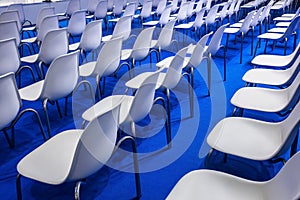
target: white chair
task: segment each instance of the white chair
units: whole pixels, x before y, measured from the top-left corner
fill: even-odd
[[[230,4],[230,5],[227,11],[228,21],[230,24],[231,22],[231,17],[234,13],[234,9],[237,2],[237,0],[233,0]]]
[[[103,78],[104,78],[109,75],[110,75],[115,72],[118,68],[120,64],[121,54],[122,43],[122,39],[120,36],[119,38],[115,38],[105,42],[101,49],[99,54],[98,55],[97,61],[89,62],[84,64],[79,67],[79,75],[84,79],[86,79],[86,77],[95,77],[96,79],[96,85],[99,99],[101,99],[101,91],[104,93],[104,87],[105,79],[103,81],[103,90],[101,90],[100,82],[102,77]],[[128,70],[130,70],[130,65],[129,68]]]
[[[159,20],[148,21],[143,23],[142,25],[145,26],[155,26],[159,24],[161,28],[170,21],[171,5],[168,5],[161,14]]]
[[[139,171],[136,153],[136,146],[134,138],[128,136],[123,138],[117,143],[118,118],[120,107],[120,101],[100,115],[95,117],[87,126],[85,129],[73,129],[64,131],[58,134],[37,148],[27,155],[18,163],[17,168],[18,173],[17,180],[17,195],[19,200],[22,200],[21,179],[22,176],[44,183],[55,185],[59,185],[66,182],[76,181],[75,194],[75,199],[80,199],[80,189],[81,183],[85,181],[86,178],[100,170],[124,141],[130,140],[132,145],[133,151],[134,166],[136,185],[137,198],[140,198],[141,194]]]
[[[187,13],[189,4],[190,3],[186,2],[182,4],[181,5],[177,14],[172,14],[171,17],[176,17],[176,19],[178,23],[182,23],[183,21],[187,20]]]
[[[74,37],[82,35],[83,31],[85,30],[86,24],[86,11],[84,10],[78,10],[74,12],[70,18],[67,29],[67,31],[69,35],[73,40],[74,43]]]
[[[256,54],[256,52],[258,45],[263,38],[266,42],[265,46],[264,53],[266,53],[267,45],[268,41],[271,40],[274,42],[274,46],[277,41],[281,42],[282,40],[285,44],[284,51],[284,55],[286,55],[286,51],[288,38],[289,36],[294,35],[294,50],[296,47],[296,38],[297,34],[294,32],[298,29],[300,22],[300,15],[293,20],[284,33],[274,33],[270,32],[262,34],[258,36],[258,39],[254,53],[254,57]]]
[[[242,116],[245,109],[271,113],[277,113],[283,115],[287,113],[290,108],[294,106],[295,102],[299,101],[299,88],[300,74],[298,73],[292,83],[287,87],[283,89],[264,88],[258,87],[246,87],[242,88],[235,92],[233,96],[230,101],[235,107],[232,116],[237,115]]]
[[[129,3],[126,7],[122,15],[123,16],[133,16],[135,14],[136,10],[136,3]],[[109,23],[114,23],[118,22],[120,18],[116,18],[118,17],[111,19],[109,19],[107,23],[108,23],[107,26],[109,26]]]
[[[188,62],[184,62],[189,46],[178,51],[171,61],[169,66],[168,67],[167,72],[160,72],[159,74],[158,81],[157,81],[155,89],[161,88],[165,89],[167,97],[167,117],[170,123],[171,121],[171,115],[170,94],[170,90],[176,87],[178,84],[182,76],[182,70]],[[133,78],[125,83],[126,87],[136,89],[140,88],[145,79],[154,73],[152,72],[145,72],[143,73],[138,75]],[[170,124],[169,122],[168,129],[171,135],[171,129]],[[161,67],[160,71],[161,70],[165,69],[165,67]],[[190,89],[189,92],[191,92]]]
[[[300,65],[300,56],[298,56],[292,65],[288,68],[283,70],[279,69],[266,69],[260,68],[252,69],[246,72],[242,78],[246,83],[248,85],[252,85],[261,84],[265,85],[282,86],[288,85],[293,79],[294,75],[298,73],[297,71]]]
[[[298,44],[297,48],[290,54],[285,56],[281,55],[276,55],[264,54],[256,56],[251,62],[252,65],[254,65],[254,67],[260,66],[276,68],[283,68],[289,65],[296,59],[299,54],[300,50],[300,44]]]
[[[224,30],[224,33],[227,34],[226,47],[227,49],[228,47],[228,42],[230,34],[239,35],[241,36],[241,40],[240,55],[240,64],[242,63],[243,53],[243,48],[244,38],[247,33],[248,33],[251,28],[251,21],[256,12],[257,11],[251,11],[245,18],[245,19],[240,27],[235,27],[234,25],[229,27]],[[253,30],[252,33],[251,52],[251,56],[253,53],[253,47],[254,33],[254,29],[251,30]]]
[[[136,64],[136,61],[141,61],[147,58],[148,55],[152,56],[151,55],[151,50],[150,52],[152,38],[155,27],[148,27],[150,28],[143,29],[136,38],[136,39],[133,45],[132,49],[122,49],[121,54],[121,60],[123,61],[127,61],[129,66],[129,63],[131,63],[132,70],[133,70]]]
[[[84,61],[84,58],[87,58],[87,52],[92,52],[93,56],[94,56],[95,51],[100,45],[102,37],[102,20],[96,20],[87,24],[87,25],[81,36],[81,38],[79,42],[78,43],[74,43],[70,45],[69,46],[69,51],[72,51],[80,49],[80,54],[82,58],[82,61]]]
[[[219,5],[215,5],[210,9],[209,10],[209,11],[205,19],[205,28],[207,34],[209,31],[209,26],[215,24],[217,16],[218,8],[219,10]]]
[[[86,9],[87,15],[87,19],[92,18],[93,18],[93,13],[94,15],[97,6],[99,2],[99,0],[89,0],[87,6],[87,11]]]
[[[13,3],[15,4],[10,4],[7,8],[7,10],[17,10],[19,15],[19,17],[22,27],[26,25],[32,25],[32,22],[25,18],[24,10],[23,8],[23,4],[19,4]],[[26,24],[27,23],[29,24]]]
[[[208,160],[213,150],[221,151],[226,154],[229,154],[245,158],[258,161],[281,159],[285,162],[283,155],[291,148],[290,156],[294,155],[298,151],[292,147],[298,143],[297,134],[298,136],[300,103],[298,102],[287,118],[282,121],[276,122],[268,122],[255,119],[238,117],[229,117],[222,120],[217,124],[209,134],[207,138],[207,142],[212,149],[208,156]],[[256,148],[259,146],[259,150]]]
[[[38,54],[31,55],[29,56],[21,57],[21,62],[27,64],[34,64],[37,68],[38,75],[39,75],[41,79],[43,76],[43,65],[44,65],[48,66],[55,58],[68,52],[68,40],[67,33],[66,29],[58,29],[50,31],[49,31],[44,38],[44,39],[41,45],[40,50]]]
[[[139,19],[141,24],[143,24],[144,20],[150,17],[151,17],[152,13],[153,15],[152,10],[152,3],[154,3],[150,0],[151,1],[147,1],[143,3],[142,9],[140,13],[141,14],[137,14],[133,16],[133,18],[138,19]]]
[[[276,24],[274,25],[278,26],[277,23],[282,22],[291,22],[294,18],[298,16],[300,12],[300,8],[298,8],[296,12],[294,14],[288,15],[286,14],[279,17],[274,18],[273,20]]]
[[[158,3],[157,8],[156,6],[155,14],[156,16],[160,16],[163,12],[165,9],[167,5],[167,0],[159,0]],[[154,6],[154,1],[153,4]]]
[[[197,170],[190,172],[180,179],[174,187],[166,199],[168,200],[185,199],[204,199],[217,200],[221,199],[242,200],[257,200],[261,199],[268,200],[294,200],[299,199],[300,179],[298,171],[300,163],[300,153],[296,153],[279,172],[275,177],[267,181],[260,182],[249,180],[232,175],[217,171],[209,170]],[[286,187],[286,185],[290,185],[290,187]]]
[[[64,13],[60,13],[56,14],[60,17],[60,20],[64,20],[68,19],[67,20],[71,17],[74,12],[81,9],[81,5],[80,0],[69,0],[67,6],[66,11]]]
[[[228,13],[229,6],[232,4],[229,2],[228,2],[224,4],[223,7],[219,13],[218,11],[216,18],[217,16],[217,18],[221,23],[222,24],[223,24],[223,20],[227,17]],[[229,22],[230,24],[230,21]]]
[[[17,10],[10,10],[6,11],[3,11],[0,15],[0,22],[15,21],[16,21],[18,30],[21,35],[23,36],[22,29],[22,25],[20,21],[19,14]],[[28,36],[29,37],[30,37],[29,33]]]
[[[121,37],[123,37],[123,41],[125,41],[129,38],[131,31],[132,16],[122,16],[118,22],[116,24],[113,31],[112,35],[107,35],[102,37],[102,41],[104,42],[114,38]]]
[[[105,26],[107,26],[107,17],[108,5],[108,1],[106,0],[102,0],[100,1],[99,1],[95,10],[94,15],[95,20],[103,19],[104,21]]]
[[[59,56],[53,60],[53,61],[50,65],[45,77],[45,79],[32,84],[20,89],[19,90],[20,96],[22,100],[31,101],[42,101],[44,112],[46,117],[47,127],[49,135],[51,135],[51,131],[47,108],[47,102],[56,103],[59,109],[58,100],[62,98],[65,98],[67,103],[67,96],[75,89],[79,75],[78,71],[79,61],[79,50],[71,53]],[[67,104],[66,102],[65,106],[67,109]],[[66,114],[66,108],[64,113]],[[60,109],[59,111],[61,116]]]
[[[177,11],[178,9],[178,0],[172,0],[171,5],[172,5],[171,12],[173,13]]]
[[[161,70],[159,70],[149,75],[141,82],[140,86],[136,92],[134,96],[124,95],[115,95],[109,96],[100,101],[88,109],[81,115],[84,120],[83,127],[86,122],[90,122],[92,120],[97,116],[101,114],[121,100],[122,100],[119,117],[119,121],[120,127],[127,123],[130,123],[131,133],[127,133],[135,137],[139,137],[136,131],[135,123],[145,118],[149,113],[154,103],[155,103],[162,98],[154,99],[155,89],[159,75]],[[171,147],[171,137],[170,133],[168,129],[169,125],[168,124],[168,119],[167,117],[165,123],[166,131],[166,135],[168,147]]]
[[[0,90],[2,94],[1,96],[0,94],[0,108],[1,112],[0,131],[4,131],[3,132],[8,143],[11,148],[14,147],[15,143],[15,131],[14,127],[15,125],[24,114],[28,112],[32,112],[35,116],[39,124],[39,127],[45,141],[46,141],[46,136],[44,131],[43,126],[38,113],[33,109],[31,108],[27,108],[20,111],[20,109],[22,106],[22,102],[19,95],[18,90],[15,79],[15,76],[13,72],[11,72],[6,74],[0,75]],[[7,131],[11,130],[11,136],[10,138]]]
[[[235,20],[238,21],[239,19],[240,8],[243,1],[244,0],[238,0],[237,3],[236,3],[234,8]]]

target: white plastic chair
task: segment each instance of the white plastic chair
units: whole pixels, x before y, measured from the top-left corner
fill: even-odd
[[[46,117],[47,127],[49,135],[51,135],[51,131],[47,108],[47,102],[55,102],[58,106],[58,100],[62,98],[66,98],[66,101],[68,95],[72,92],[76,85],[79,75],[78,69],[79,63],[79,50],[71,53],[59,56],[53,60],[53,61],[50,65],[45,77],[45,79],[32,84],[20,89],[19,90],[20,96],[22,100],[31,101],[42,101],[44,112]],[[64,108],[67,108],[67,104],[66,103]],[[65,110],[66,115],[66,109]]]
[[[74,12],[70,18],[67,29],[67,31],[69,35],[73,40],[74,43],[74,37],[76,36],[80,36],[83,32],[85,30],[86,24],[86,11],[84,10],[78,10]]]
[[[4,131],[3,132],[8,143],[11,148],[13,148],[15,144],[15,131],[14,127],[15,125],[24,114],[28,112],[32,112],[35,116],[37,118],[40,130],[43,136],[43,138],[46,142],[46,136],[44,131],[43,126],[38,113],[33,109],[31,108],[27,108],[23,110],[20,111],[20,110],[22,106],[22,102],[19,95],[18,90],[15,79],[15,74],[12,72],[6,74],[0,75],[0,90],[2,94],[0,97],[0,108],[1,112],[0,131]],[[11,136],[10,138],[7,131],[11,130]]]
[[[81,9],[81,5],[80,0],[69,0],[65,13],[59,13],[56,15],[60,16],[60,20],[65,20],[70,18],[74,12],[79,10]]]
[[[37,72],[41,79],[43,76],[43,65],[49,65],[55,58],[68,52],[68,43],[67,30],[65,29],[57,29],[55,30],[49,31],[44,38],[44,39],[41,45],[39,53],[37,54],[32,55],[24,57],[21,57],[21,62],[24,63],[29,64],[33,64],[38,68]]]
[[[283,89],[264,88],[258,87],[246,87],[242,88],[235,92],[233,96],[230,101],[235,107],[232,115],[237,115],[242,116],[244,109],[266,112],[279,113],[277,114],[284,115],[299,99],[299,94],[300,96],[299,89],[300,73],[298,73],[292,83],[287,87]]]
[[[89,62],[84,64],[79,67],[79,75],[84,79],[86,79],[86,77],[95,77],[96,79],[96,85],[99,99],[101,99],[101,91],[104,93],[104,87],[105,79],[103,81],[103,89],[102,91],[100,85],[101,78],[104,78],[109,75],[110,75],[115,72],[118,68],[120,64],[121,54],[122,42],[122,38],[120,37],[118,38],[112,39],[104,43],[98,55],[97,61]]]
[[[108,41],[108,40],[120,37],[123,37],[123,41],[125,41],[129,38],[131,31],[132,16],[122,16],[118,22],[116,24],[113,31],[112,35],[107,35],[102,37],[102,41]]]
[[[251,21],[256,12],[257,11],[251,11],[245,18],[245,19],[240,27],[235,27],[234,25],[231,27],[225,29],[224,32],[226,34],[227,34],[226,44],[226,48],[228,48],[228,42],[230,34],[239,35],[241,36],[241,40],[240,55],[240,64],[242,63],[243,53],[243,48],[244,38],[247,33],[248,33],[251,28]],[[254,29],[251,30],[253,30],[252,33],[251,52],[251,56],[253,53],[253,47],[254,33]]]
[[[69,51],[73,51],[79,49],[80,49],[80,55],[82,56],[82,60],[87,57],[87,52],[92,52],[94,56],[94,52],[100,45],[102,37],[102,20],[96,20],[87,24],[87,25],[81,36],[81,38],[79,42],[78,43],[74,43],[70,45],[69,46]]]
[[[167,5],[167,0],[159,0],[158,3],[157,8],[156,6],[155,14],[156,16],[160,16],[163,12],[165,9]],[[154,6],[154,1],[153,4]]]
[[[189,3],[187,2],[182,4],[181,5],[177,14],[174,14],[170,16],[172,17],[176,17],[177,22],[180,23],[186,20],[187,20],[187,15]]]
[[[16,21],[18,30],[21,35],[22,33],[22,25],[20,20],[18,11],[16,10],[9,10],[7,11],[3,11],[0,15],[0,22],[15,21]]]
[[[178,9],[178,0],[172,0],[171,5],[172,5],[171,12],[173,13],[177,11]]]
[[[167,6],[161,14],[159,19],[158,21],[156,20],[144,22],[142,25],[145,26],[157,26],[155,25],[159,24],[161,28],[170,21],[171,5],[170,5],[168,6]]]
[[[136,3],[129,3],[126,7],[122,15],[123,16],[133,16],[135,14],[136,8]],[[114,23],[118,22],[120,18],[115,18],[108,20],[108,23]]]
[[[80,189],[81,183],[85,181],[86,178],[100,170],[124,141],[130,140],[132,145],[133,151],[134,168],[135,174],[137,198],[141,197],[141,190],[138,163],[136,153],[136,146],[134,138],[128,136],[123,138],[117,143],[118,118],[120,107],[120,101],[100,115],[95,117],[87,126],[85,129],[73,129],[64,131],[58,134],[34,150],[23,158],[17,165],[18,174],[17,179],[17,195],[19,200],[22,199],[21,184],[21,177],[23,176],[41,182],[54,185],[59,185],[66,182],[76,181],[75,194],[75,199],[80,199]]]
[[[152,15],[152,3],[154,3],[150,0],[151,1],[147,1],[143,3],[142,9],[140,13],[141,14],[139,14],[132,16],[136,19],[139,19],[141,24],[143,24],[144,20],[148,18]]]
[[[7,8],[7,10],[17,10],[19,15],[19,17],[22,27],[27,23],[29,24],[27,25],[32,25],[32,22],[25,18],[25,12],[24,14],[23,4],[19,4],[15,3],[14,4],[10,4]]]
[[[279,172],[276,176],[269,180],[260,182],[249,180],[232,175],[217,171],[202,169],[204,170],[197,170],[190,172],[180,179],[174,187],[166,199],[168,200],[185,199],[204,199],[217,200],[227,198],[225,199],[238,200],[258,200],[262,199],[267,200],[294,200],[299,199],[300,179],[298,171],[300,163],[300,153],[295,154]],[[285,186],[290,185],[290,188]]]
[[[217,16],[217,18],[221,23],[222,24],[223,24],[223,20],[227,17],[228,13],[229,6],[232,4],[229,2],[228,2],[224,4],[223,7],[219,13],[218,11],[216,18]]]
[[[218,8],[219,10],[219,5],[215,5],[210,9],[209,9],[208,13],[205,19],[205,26],[206,24],[205,28],[207,34],[209,31],[209,26],[215,24],[217,16]]]
[[[20,64],[19,54],[15,39],[16,38],[9,38],[11,39],[0,40],[0,52],[1,56],[0,61],[1,65],[0,70],[0,76],[1,76],[10,72],[16,73],[19,68]]]
[[[155,27],[148,27],[150,28],[143,29],[139,34],[136,39],[132,48],[133,49],[122,49],[121,54],[121,59],[122,61],[126,61],[131,64],[133,70],[136,64],[136,61],[141,61],[145,59],[146,59],[149,54],[151,55],[151,50],[150,52],[152,38]]]

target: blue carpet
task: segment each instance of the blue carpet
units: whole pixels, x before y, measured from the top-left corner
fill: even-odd
[[[172,131],[173,145],[171,149],[164,150],[166,143],[165,131],[163,127],[163,120],[158,116],[162,115],[160,106],[156,105],[151,112],[150,117],[140,122],[137,131],[140,137],[145,135],[145,139],[137,139],[137,148],[139,153],[144,153],[138,158],[141,172],[142,199],[164,199],[182,176],[192,170],[204,168],[204,161],[209,149],[205,143],[205,137],[214,124],[224,117],[232,115],[233,107],[229,101],[235,91],[244,86],[244,82],[241,79],[244,73],[253,67],[248,63],[253,58],[250,54],[250,43],[251,39],[250,35],[245,38],[243,63],[239,65],[239,42],[235,46],[232,40],[229,41],[230,48],[227,53],[227,82],[221,81],[223,76],[223,62],[222,53],[214,58],[215,66],[213,70],[212,92],[211,96],[207,96],[205,62],[201,65],[195,75],[195,118],[185,119],[189,114],[189,103],[186,80],[182,80],[179,86],[172,91],[171,101]],[[135,197],[135,188],[134,175],[129,171],[132,171],[132,160],[130,154],[124,154],[118,151],[111,159],[109,164],[87,179],[87,183],[81,187],[81,199],[131,199]],[[29,114],[24,116],[16,126],[16,145],[12,150],[7,144],[3,134],[0,135],[0,144],[1,148],[0,155],[0,193],[1,199],[16,199],[15,180],[17,174],[16,165],[24,156],[43,143],[43,139],[37,128],[36,120]],[[282,166],[280,163],[275,164],[267,162],[260,163],[228,155],[228,161],[224,163],[222,153],[216,152],[211,157],[207,168],[222,171],[253,180],[267,180],[274,176]],[[49,107],[49,113],[52,132],[56,134],[64,130],[79,127],[82,121],[80,113],[90,106],[91,102],[82,87],[69,101],[68,115],[60,118],[54,105]],[[22,190],[24,199],[74,199],[74,182],[61,185],[55,186],[40,183],[26,178],[22,178]],[[128,77],[123,75],[126,71],[124,67],[115,77],[106,78],[105,96],[123,92],[125,88],[123,84]],[[279,121],[278,116],[249,111],[244,116],[272,121]],[[41,102],[30,103],[23,101],[23,107],[34,107],[39,113],[44,123],[45,121]],[[278,47],[271,53],[268,47],[268,53],[283,54],[283,47]],[[149,62],[149,58],[137,67],[137,74]],[[28,74],[21,84],[26,85],[31,82]],[[164,50],[162,57],[166,57],[174,54]],[[178,36],[179,47],[183,47],[182,37]],[[121,148],[129,150],[129,144],[124,143]],[[292,44],[289,43],[287,53],[292,52]],[[263,50],[262,46],[256,54],[261,54]],[[225,36],[221,43],[225,44]],[[164,95],[161,91],[156,95]],[[61,105],[64,106],[64,101],[60,101]],[[254,34],[258,36],[258,29]]]

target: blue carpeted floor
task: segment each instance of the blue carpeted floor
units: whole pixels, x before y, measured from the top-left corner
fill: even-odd
[[[207,96],[205,61],[195,74],[195,114],[193,118],[185,119],[189,114],[189,103],[186,79],[182,80],[179,86],[172,91],[171,103],[172,109],[172,139],[173,145],[171,149],[165,151],[166,140],[161,117],[161,107],[156,105],[151,112],[151,116],[140,123],[137,132],[146,139],[137,139],[137,149],[140,154],[139,159],[142,193],[142,199],[164,199],[176,183],[183,175],[192,170],[204,168],[204,159],[209,149],[205,142],[205,137],[214,124],[224,117],[231,115],[233,108],[229,101],[235,91],[244,86],[244,82],[241,79],[244,73],[253,67],[248,63],[253,58],[250,54],[250,43],[251,39],[250,35],[246,37],[243,63],[239,65],[239,43],[234,45],[232,36],[229,44],[230,46],[227,53],[227,78],[226,82],[221,81],[223,76],[223,63],[222,52],[214,60],[213,78],[211,96]],[[87,179],[87,183],[81,188],[81,199],[131,199],[135,197],[135,188],[134,175],[129,171],[132,171],[132,160],[130,155],[124,155],[118,151],[111,159],[108,165],[113,167],[105,167]],[[35,148],[43,143],[43,139],[37,128],[37,124],[34,118],[29,114],[24,116],[16,126],[16,145],[12,150],[7,144],[3,134],[0,134],[0,193],[1,199],[16,199],[15,179],[17,174],[16,167],[19,160]],[[235,157],[230,155],[227,162],[223,163],[223,154],[218,152],[213,154],[208,164],[208,168],[222,171],[254,180],[267,180],[274,176],[282,166],[280,163],[275,164],[268,162],[261,163]],[[82,112],[92,104],[82,87],[69,101],[69,114],[60,119],[55,106],[49,106],[49,114],[53,135],[64,130],[79,127],[82,121],[80,117]],[[74,199],[73,194],[75,183],[67,183],[62,185],[54,186],[41,183],[26,178],[22,178],[22,190],[24,199]],[[124,92],[124,81],[128,76],[121,77],[126,72],[124,68],[114,77],[109,77],[106,81],[105,96],[115,93]],[[275,115],[252,112],[246,112],[244,116],[272,121],[281,120]],[[39,113],[45,123],[41,102],[30,103],[24,102],[23,107],[34,107]],[[268,48],[268,53],[283,54],[283,48],[279,45],[273,52]],[[181,48],[193,39],[187,38],[184,45],[180,36],[176,37]],[[146,59],[137,69],[145,69],[150,59]],[[26,77],[22,85],[30,84],[30,78]],[[171,55],[170,51],[163,51],[163,57]],[[289,43],[287,53],[292,52],[292,44]],[[129,144],[123,144],[122,148],[129,149]],[[258,49],[258,54],[262,54],[263,48]],[[221,43],[225,44],[225,36]],[[164,95],[161,91],[156,95]],[[255,34],[257,37],[258,31],[257,27]],[[60,105],[64,106],[63,99]],[[174,52],[174,47],[169,49]],[[192,32],[191,38],[195,37]]]

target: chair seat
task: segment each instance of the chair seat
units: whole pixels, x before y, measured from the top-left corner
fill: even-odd
[[[103,42],[109,41],[112,37],[112,35],[105,35],[107,36],[103,36],[102,39]]]
[[[122,100],[122,103],[120,109],[119,120],[119,124],[125,123],[128,117],[129,110],[131,107],[132,101],[133,103],[134,96],[122,95],[113,95],[103,99],[88,109],[82,114],[82,118],[87,121],[91,121],[98,116],[103,114],[110,110],[114,105],[118,103]]]
[[[36,54],[32,55],[23,57],[22,56],[20,60],[22,61],[20,62],[31,63],[35,63],[37,61],[39,54]]]
[[[44,80],[40,80],[42,81],[39,81],[23,88],[19,89],[19,92],[21,99],[31,101],[35,101],[39,99],[43,88],[44,82]]]
[[[114,18],[107,21],[110,22],[114,22],[114,23],[118,22],[120,18]]]
[[[294,18],[290,17],[277,17],[272,20],[276,21],[287,22],[289,22]]]
[[[287,29],[288,28],[283,28],[275,27],[277,28],[273,28],[269,30],[268,31],[268,32],[273,33],[284,33]]]
[[[258,36],[259,39],[265,39],[276,40],[280,39],[283,35],[284,34],[272,33],[265,33]]]
[[[74,51],[78,49],[80,44],[80,42],[75,43],[71,44],[69,46],[69,51]]]
[[[290,71],[282,70],[274,70],[259,68],[255,68],[257,69],[254,69],[247,71],[243,77],[242,76],[243,81],[250,83],[264,84],[267,85],[280,86],[286,84],[289,80],[291,76],[291,72]]]
[[[37,41],[37,37],[32,37],[30,38],[22,39],[21,42],[24,43],[33,43]]]
[[[160,22],[158,21],[147,21],[149,22],[145,22],[141,25],[146,26],[155,26]]]
[[[277,25],[275,26],[280,27],[288,27],[290,24],[290,22],[280,22],[275,24]]]
[[[180,24],[174,27],[177,29],[189,29],[193,27],[194,22],[190,22],[188,23]]]
[[[256,65],[264,66],[275,67],[282,67],[286,66],[291,62],[291,58],[290,56],[286,56],[270,55],[257,55],[251,62],[251,64]]]
[[[287,14],[283,14],[282,17],[293,18],[295,15],[296,14],[288,13]]]
[[[242,108],[253,110],[256,110],[266,112],[277,112],[281,111],[285,109],[289,101],[289,97],[285,90],[281,90],[265,88],[247,87],[239,89],[236,93],[235,93],[231,99],[231,103],[236,106]]]
[[[263,199],[261,189],[261,184],[222,172],[211,170],[202,169],[204,170],[197,170],[190,172],[180,179],[166,199],[169,200],[194,199],[221,200],[219,199],[242,200],[259,200]]]
[[[91,75],[94,70],[95,66],[97,62],[95,61],[91,62],[89,62],[84,64],[79,67],[79,76],[84,77],[86,77],[91,76]]]
[[[240,30],[240,28],[225,28],[224,33],[231,34],[235,34],[239,32]]]
[[[138,75],[133,78],[125,83],[126,87],[129,88],[137,89],[140,88],[140,87],[146,78],[155,73],[153,72],[145,72],[143,73]],[[156,88],[154,89],[156,89],[160,88],[165,78],[165,73],[160,73],[157,81]]]
[[[41,182],[55,185],[63,183],[68,175],[73,161],[73,157],[75,153],[76,149],[78,143],[83,130],[67,130],[53,137],[42,145],[33,151],[25,157],[18,163],[17,168],[18,172],[24,176]]]
[[[242,23],[237,22],[239,23],[235,23],[231,25],[230,24],[230,28],[241,28],[243,23],[241,22]],[[225,30],[226,30],[226,29],[225,28]]]
[[[156,67],[159,68],[166,68],[170,67],[170,63],[171,63],[174,57],[175,56],[172,56],[168,57],[161,61],[156,64]],[[183,65],[183,68],[189,63],[190,57],[185,57]]]
[[[207,143],[214,149],[222,151],[222,152],[242,157],[255,160],[268,160],[274,157],[279,150],[281,145],[284,142],[280,127],[273,123],[266,122],[248,118],[236,117],[230,117],[222,120],[216,125],[210,133],[207,138]]]
[[[123,49],[121,55],[121,60],[125,60],[129,59],[132,53],[132,49]]]

